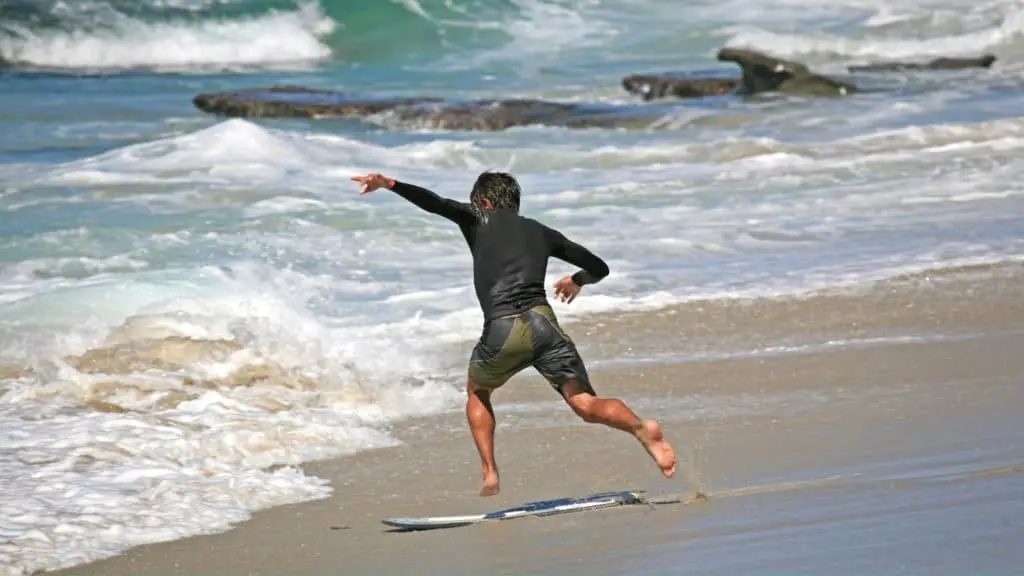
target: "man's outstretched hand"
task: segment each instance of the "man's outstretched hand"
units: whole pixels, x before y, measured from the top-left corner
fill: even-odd
[[[361,176],[355,176],[350,179],[357,182],[361,185],[360,195],[366,194],[374,191],[380,188],[385,188],[389,189],[395,187],[395,180],[384,176],[378,173],[371,173]]]
[[[557,281],[554,286],[556,295],[561,302],[571,303],[576,297],[582,289],[582,287],[574,282],[571,275],[568,275]]]

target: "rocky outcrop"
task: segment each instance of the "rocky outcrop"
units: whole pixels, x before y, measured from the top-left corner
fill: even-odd
[[[782,59],[751,50],[732,48],[724,48],[716,54],[719,61],[732,62],[740,66],[742,73],[740,92],[747,95],[751,95],[766,92],[778,92],[806,96],[843,96],[855,93],[858,89],[853,85],[811,72],[807,66],[801,63]]]
[[[857,92],[857,87],[810,71],[804,64],[775,57],[751,50],[731,48],[724,48],[716,54],[719,61],[736,63],[740,68],[741,74],[740,78],[638,74],[623,77],[622,86],[627,92],[639,96],[645,101],[666,98],[697,98],[729,94],[752,95],[767,92],[777,92],[807,96],[842,96]]]
[[[269,86],[236,91],[196,95],[193,100],[195,106],[206,113],[232,117],[344,117],[365,119],[388,127],[481,131],[496,131],[514,127],[541,125],[575,128],[622,128],[643,129],[657,126],[672,110],[648,104],[640,106],[606,104],[557,102],[534,99],[495,99],[455,101],[437,97],[372,98],[343,92],[295,86]],[[860,90],[853,84],[813,72],[803,63],[783,59],[748,49],[724,48],[717,53],[717,60],[737,64],[742,72],[740,78],[635,74],[622,79],[622,88],[647,102],[668,98],[698,98],[728,94],[749,95],[774,92],[804,96],[829,97],[850,95]],[[924,63],[884,63],[849,67],[859,71],[918,69],[952,69],[991,66],[996,56],[984,55],[978,58],[940,58]]]
[[[622,81],[623,88],[629,93],[640,96],[643,100],[647,101],[669,97],[682,98],[697,98],[709,96],[717,96],[731,93],[740,86],[740,78],[684,77],[680,77],[636,74],[625,77]]]
[[[806,96],[842,96],[861,91],[856,85],[812,72],[805,64],[776,57],[750,49],[722,48],[717,55],[718,61],[737,63],[741,71],[741,78],[640,74],[623,77],[622,86],[627,92],[639,96],[645,101],[667,98],[698,98],[728,94],[751,95],[766,92],[777,92]],[[884,62],[848,66],[850,73],[919,70],[955,70],[973,68],[989,68],[997,59],[995,55],[984,54],[973,58],[940,57],[926,62]]]
[[[383,122],[401,126],[433,129],[495,131],[515,127],[535,125],[556,126],[570,128],[616,128],[639,129],[651,127],[664,115],[665,111],[610,104],[564,103],[530,99],[509,99],[505,100],[485,100],[429,106],[401,106],[390,111]]]
[[[238,91],[196,95],[193,99],[194,105],[204,112],[228,117],[301,117],[310,118],[322,116],[346,117],[351,116],[366,116],[405,106],[442,102],[436,98],[401,98],[379,99],[356,98],[344,93],[297,86],[279,85]]]
[[[992,54],[984,54],[980,57],[968,58],[953,58],[941,57],[925,62],[886,62],[849,66],[848,71],[853,72],[901,71],[912,70],[956,70],[972,68],[989,68],[998,58]]]
[[[385,126],[454,130],[493,131],[529,125],[544,125],[574,128],[643,128],[652,126],[668,112],[659,108],[608,104],[565,103],[531,99],[516,99],[452,101],[432,97],[412,98],[375,98],[356,97],[345,93],[306,88],[299,86],[274,86],[240,91],[198,95],[193,100],[196,107],[207,113],[235,117],[342,117],[367,118]]]

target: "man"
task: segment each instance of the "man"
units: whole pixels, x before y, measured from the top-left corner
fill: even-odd
[[[601,281],[610,271],[603,260],[554,229],[519,214],[521,190],[516,179],[507,173],[485,172],[478,177],[471,192],[469,204],[442,197],[429,190],[375,173],[351,178],[361,185],[361,195],[384,187],[426,211],[446,218],[458,225],[472,253],[476,294],[484,315],[483,332],[472,352],[468,368],[466,417],[483,466],[481,497],[499,493],[499,475],[494,456],[494,417],[490,394],[527,366],[536,368],[584,421],[598,423],[630,433],[639,440],[667,478],[675,475],[675,454],[656,421],[641,419],[619,399],[596,398],[583,362],[569,336],[563,331],[546,299],[544,284],[548,260],[552,255],[582,269],[557,281],[554,286],[557,298],[571,304],[583,286]]]

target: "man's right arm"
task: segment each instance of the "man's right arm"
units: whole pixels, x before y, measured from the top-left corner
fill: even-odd
[[[551,253],[555,257],[581,268],[582,269],[572,275],[572,280],[579,286],[597,283],[607,276],[610,271],[605,261],[583,246],[569,239],[556,230],[545,227]]]
[[[388,188],[418,207],[430,213],[442,216],[460,225],[471,224],[475,216],[469,206],[454,200],[442,197],[431,190],[401,181],[390,179],[388,183]]]

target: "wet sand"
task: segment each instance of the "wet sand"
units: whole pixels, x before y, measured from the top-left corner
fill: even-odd
[[[1014,573],[1024,563],[1024,387],[1024,285],[1019,267],[971,271],[949,278],[882,285],[867,293],[778,302],[761,301],[717,308],[691,303],[672,312],[586,319],[570,328],[591,357],[603,351],[593,375],[599,394],[622,397],[643,415],[658,418],[680,456],[678,477],[665,481],[638,443],[627,435],[577,421],[540,379],[530,374],[509,383],[494,400],[498,418],[497,453],[502,474],[502,494],[490,499],[478,498],[479,464],[460,412],[408,421],[395,430],[405,445],[306,466],[309,473],[329,479],[336,491],[330,499],[262,511],[230,532],[135,548],[120,556],[67,570],[65,574],[546,574],[699,573],[703,574]],[[529,501],[617,489],[707,494],[707,503],[624,508],[415,533],[392,533],[379,519],[390,516],[484,512]],[[658,357],[649,364],[626,364],[620,353],[627,337],[638,357]],[[790,343],[780,352],[742,356],[736,350],[770,348],[782,339]]]

